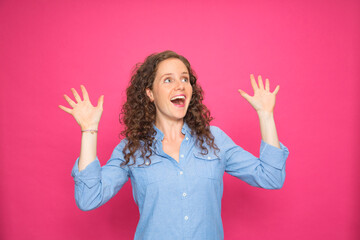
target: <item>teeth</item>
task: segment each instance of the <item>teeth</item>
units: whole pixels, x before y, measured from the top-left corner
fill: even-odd
[[[176,96],[172,98],[171,97],[171,101],[177,99],[185,99],[185,96]]]

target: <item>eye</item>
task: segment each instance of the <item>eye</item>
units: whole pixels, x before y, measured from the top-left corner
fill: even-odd
[[[169,83],[171,80],[168,78],[167,77],[164,81],[165,83]]]
[[[189,81],[187,77],[185,77],[183,78],[184,82],[188,82]]]

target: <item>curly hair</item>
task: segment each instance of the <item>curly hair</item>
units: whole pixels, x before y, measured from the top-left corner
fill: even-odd
[[[125,125],[124,130],[119,134],[126,137],[127,141],[123,151],[125,162],[121,163],[121,166],[127,165],[131,158],[135,161],[132,165],[136,163],[136,159],[135,155],[136,151],[140,150],[141,156],[144,160],[144,164],[146,159],[151,162],[150,157],[153,153],[151,147],[155,138],[156,132],[153,127],[156,117],[156,109],[155,105],[146,94],[146,88],[152,89],[159,63],[164,60],[171,58],[176,58],[180,60],[184,63],[188,70],[190,78],[190,83],[193,89],[191,100],[186,114],[184,120],[188,125],[191,130],[191,134],[196,136],[196,143],[201,149],[203,155],[208,154],[208,150],[204,145],[205,143],[213,149],[220,151],[214,141],[214,137],[210,131],[210,122],[213,120],[207,107],[202,103],[203,99],[203,90],[197,82],[197,77],[195,72],[191,67],[189,61],[184,57],[170,50],[167,50],[159,53],[154,53],[148,56],[143,63],[137,63],[133,69],[131,79],[126,90],[127,99],[122,107],[119,119],[120,123]]]

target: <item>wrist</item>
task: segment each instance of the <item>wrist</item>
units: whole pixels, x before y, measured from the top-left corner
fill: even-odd
[[[98,132],[98,125],[88,125],[90,126],[85,126],[81,127],[81,131],[82,135],[84,133],[89,133],[93,134]]]
[[[98,130],[96,129],[88,129],[86,130],[81,130],[82,134],[85,133],[89,133],[93,134],[98,132]]]
[[[81,131],[90,130],[98,130],[98,125],[94,124],[95,125],[84,125],[80,126],[81,130]]]
[[[273,118],[274,115],[273,112],[263,111],[257,111],[257,113],[260,119],[261,118]]]

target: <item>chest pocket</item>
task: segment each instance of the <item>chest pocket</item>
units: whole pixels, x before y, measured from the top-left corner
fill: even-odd
[[[221,181],[223,177],[224,169],[221,159],[219,157],[212,153],[206,154],[208,155],[203,155],[200,153],[194,153],[196,170],[196,173],[194,173],[198,176]]]
[[[161,181],[165,179],[167,175],[166,174],[165,163],[162,159],[158,158],[151,158],[151,163],[147,160],[146,159],[145,164],[142,164],[142,159],[139,160],[139,163],[135,164],[136,165],[131,166],[131,171],[134,178],[135,182],[141,185],[146,185]],[[139,166],[137,166],[141,164],[143,165]]]

